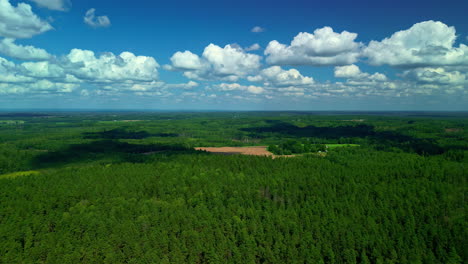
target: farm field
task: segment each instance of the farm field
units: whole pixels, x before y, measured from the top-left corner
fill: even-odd
[[[213,153],[229,155],[237,154],[244,155],[268,156],[270,156],[274,155],[272,153],[268,151],[266,146],[258,146],[250,147],[246,146],[248,147],[195,147],[196,150],[200,150],[209,152]]]
[[[467,263],[468,257],[466,251],[466,205],[468,153],[468,113],[356,113],[284,112],[173,112],[98,112],[48,112],[23,114],[2,114],[0,121],[0,263]],[[290,155],[294,158],[271,158]]]

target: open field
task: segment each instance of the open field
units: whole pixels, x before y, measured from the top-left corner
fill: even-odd
[[[252,147],[198,147],[194,148],[197,150],[201,150],[217,154],[231,155],[236,154],[247,155],[268,156],[273,156],[273,154],[272,153],[268,151],[266,146],[254,146]]]
[[[266,146],[250,146],[245,147],[195,147],[194,149],[222,155],[245,155],[262,156],[266,156],[274,158],[287,157],[296,157],[301,155],[303,154],[289,155],[276,155],[268,151]]]
[[[248,146],[246,147],[195,147],[194,149],[222,155],[245,155],[262,156],[266,156],[274,158],[287,157],[296,157],[301,156],[305,154],[315,154],[323,157],[327,153],[306,153],[286,155],[277,155],[272,153],[267,150],[268,146]]]

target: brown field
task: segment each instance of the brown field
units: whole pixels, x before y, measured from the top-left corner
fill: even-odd
[[[195,149],[223,155],[248,155],[265,156],[269,156],[273,158],[282,157],[293,157],[298,155],[275,155],[268,151],[266,146],[252,146],[250,147],[196,147]]]
[[[461,132],[464,130],[460,128],[448,128],[444,130],[446,131],[444,132],[449,133],[454,133]]]

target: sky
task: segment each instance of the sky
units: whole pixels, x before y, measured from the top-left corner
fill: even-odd
[[[0,109],[19,109],[186,110],[338,110],[369,111],[373,110],[468,111],[468,1],[461,0],[431,1],[364,1],[360,0],[298,1],[258,0],[254,1],[176,0],[168,1],[124,0],[0,0]]]

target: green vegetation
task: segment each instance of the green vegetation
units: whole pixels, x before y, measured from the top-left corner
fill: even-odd
[[[22,124],[25,122],[21,120],[0,120],[0,124],[8,124],[12,125],[17,124]]]
[[[292,140],[288,140],[278,145],[271,145],[268,147],[268,151],[272,152],[273,154],[280,155],[286,155],[299,154],[308,153],[325,152],[327,148],[325,144],[313,144],[308,140],[302,141]]]
[[[332,149],[342,147],[357,147],[361,145],[356,144],[326,144],[326,147]]]
[[[9,178],[13,178],[23,176],[37,175],[41,174],[37,171],[21,171],[19,172],[10,173],[6,174],[0,175],[0,179]]]
[[[465,200],[468,159],[468,117],[463,114],[448,114],[432,116],[411,113],[396,115],[322,115],[315,113],[259,113],[95,113],[3,114],[0,120],[23,120],[23,123],[0,123],[0,263],[439,263],[467,263],[466,239],[468,235]],[[327,155],[302,155],[292,158],[276,158],[238,155],[226,156],[192,150],[197,146],[253,146],[275,146],[282,151],[315,152],[326,146]]]

